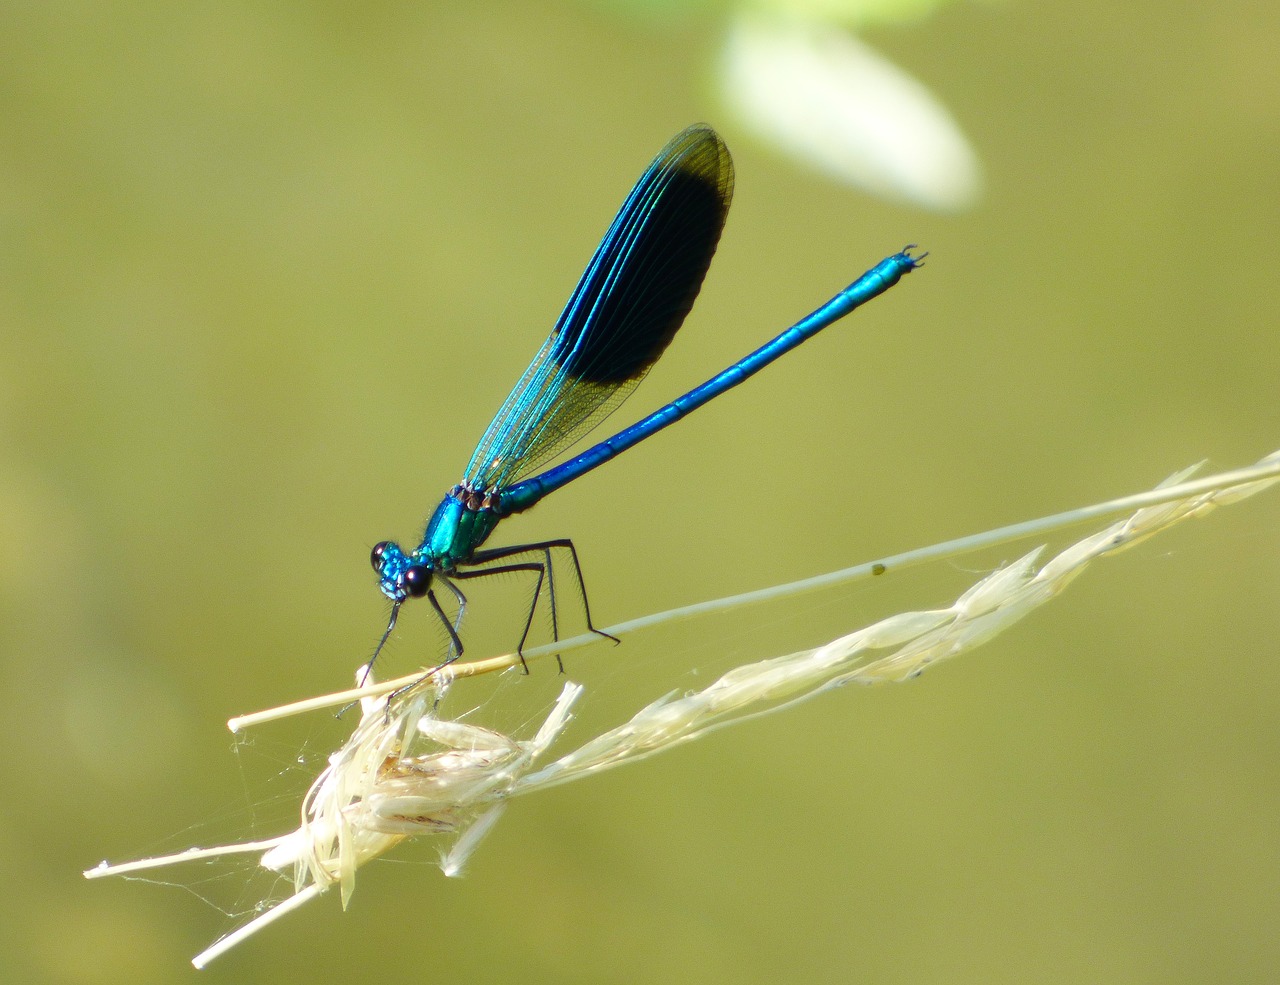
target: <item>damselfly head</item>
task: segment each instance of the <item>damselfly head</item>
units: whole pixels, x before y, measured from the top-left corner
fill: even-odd
[[[425,586],[415,594],[406,582],[406,574],[421,567],[413,565],[397,543],[386,541],[377,544],[372,550],[370,558],[371,564],[379,579],[379,587],[383,594],[394,602],[402,601],[411,594],[422,595],[426,590]],[[414,585],[422,584],[429,586],[429,573],[424,580],[420,573],[413,576]]]

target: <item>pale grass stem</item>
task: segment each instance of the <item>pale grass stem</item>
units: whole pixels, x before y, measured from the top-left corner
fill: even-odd
[[[1197,466],[1175,475],[1155,490],[893,556],[806,580],[655,614],[606,629],[617,637],[658,624],[795,595],[1030,536],[1042,536],[1083,521],[1122,513],[1128,515],[1040,563],[1041,547],[980,580],[948,608],[896,614],[820,647],[739,666],[700,691],[666,696],[638,711],[630,720],[547,764],[538,762],[568,724],[583,687],[569,682],[532,740],[518,740],[481,727],[435,717],[440,698],[455,680],[517,665],[514,655],[450,666],[432,676],[414,675],[231,720],[232,730],[291,714],[360,700],[363,714],[350,739],[334,754],[303,800],[299,828],[281,837],[90,869],[86,877],[121,874],[234,852],[264,852],[259,864],[274,871],[293,870],[295,894],[220,940],[192,961],[198,968],[337,883],[346,906],[360,866],[414,835],[449,833],[458,836],[439,863],[447,875],[456,875],[512,796],[558,784],[649,756],[733,723],[783,708],[845,683],[881,683],[912,678],[932,663],[960,654],[988,640],[1058,594],[1093,561],[1128,548],[1182,521],[1251,496],[1280,480],[1280,451],[1251,467],[1190,481]],[[526,660],[587,645],[599,637],[583,636],[524,652]]]

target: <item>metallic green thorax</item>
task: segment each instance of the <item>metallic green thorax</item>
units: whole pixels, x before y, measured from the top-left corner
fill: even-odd
[[[395,543],[385,542],[375,547],[373,561],[379,576],[379,588],[389,598],[397,603],[413,593],[413,577],[405,577],[411,569],[427,574],[449,574],[459,565],[471,561],[477,550],[490,535],[500,520],[510,512],[500,510],[495,498],[477,492],[463,485],[452,488],[432,514],[420,545],[408,555]],[[429,578],[419,583],[424,586],[429,585]]]

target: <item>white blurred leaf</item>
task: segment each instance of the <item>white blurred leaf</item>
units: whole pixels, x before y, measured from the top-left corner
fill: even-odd
[[[980,166],[975,153],[951,115],[920,82],[834,24],[758,13],[739,13],[732,24],[724,52],[723,77],[726,101],[746,125],[764,140],[830,176],[871,193],[941,211],[958,211],[975,203],[981,191]]]

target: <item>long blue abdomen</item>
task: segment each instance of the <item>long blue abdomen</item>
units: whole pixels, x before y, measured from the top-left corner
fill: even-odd
[[[882,261],[825,304],[767,343],[704,383],[615,435],[562,464],[504,490],[501,495],[501,510],[504,514],[523,511],[533,506],[545,496],[668,426],[709,401],[742,382],[778,358],[863,304],[885,292],[919,264],[919,258],[910,256],[908,248]]]

